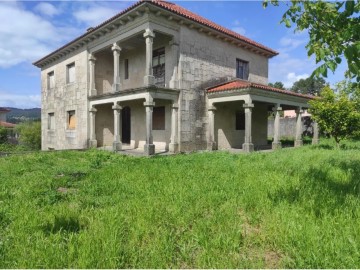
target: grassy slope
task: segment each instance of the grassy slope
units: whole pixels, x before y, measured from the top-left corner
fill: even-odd
[[[285,149],[276,152],[233,155],[221,152],[149,158],[136,158],[97,151],[79,152],[55,152],[0,158],[0,268],[159,268],[180,267],[247,268],[279,267],[298,268],[358,268],[360,264],[360,143],[348,145],[356,149],[332,150],[325,145],[316,148],[308,146],[300,149]],[[67,193],[56,191],[60,187],[69,188]]]

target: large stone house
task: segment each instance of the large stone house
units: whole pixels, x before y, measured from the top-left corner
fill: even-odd
[[[142,149],[149,155],[160,149],[172,152],[211,149],[241,148],[250,152],[257,146],[267,145],[267,136],[274,136],[273,148],[279,147],[279,125],[275,125],[275,134],[267,134],[268,111],[275,110],[277,120],[281,110],[297,109],[300,127],[302,109],[308,107],[308,101],[312,97],[268,87],[268,59],[277,55],[276,51],[216,24],[173,3],[153,0],[149,1],[140,1],[96,27],[88,29],[84,34],[34,63],[41,70],[42,92],[42,149],[81,149],[89,147],[111,148],[115,151],[132,148]],[[301,145],[301,134],[298,127],[295,145]]]

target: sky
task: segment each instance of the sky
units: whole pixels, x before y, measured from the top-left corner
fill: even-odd
[[[97,25],[131,5],[134,1],[46,1],[0,1],[0,107],[32,108],[41,106],[40,77],[40,69],[32,65],[32,63],[86,32],[87,28]],[[279,7],[270,6],[264,9],[261,1],[172,1],[187,9],[273,49],[279,52],[278,56],[273,57],[269,62],[269,82],[282,81],[286,87],[291,87],[294,82],[300,79],[309,77],[316,66],[314,58],[308,58],[305,46],[308,41],[308,32],[296,33],[279,22],[289,3],[282,1]],[[345,65],[340,65],[335,74],[331,74],[326,80],[332,84],[341,80],[345,70]]]

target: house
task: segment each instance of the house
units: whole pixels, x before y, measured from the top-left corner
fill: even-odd
[[[7,122],[7,116],[6,116],[11,110],[6,108],[0,107],[0,127],[3,127],[8,129],[12,129],[16,127],[16,125],[12,123]]]
[[[255,147],[267,144],[267,120],[269,111],[275,110],[277,124],[281,110],[297,109],[297,118],[296,145],[302,145],[300,128],[302,110],[308,107],[308,101],[313,97],[268,87],[268,59],[277,55],[276,51],[216,24],[175,4],[165,1],[148,1],[140,1],[99,25],[88,29],[84,34],[34,63],[41,70],[42,92],[42,149],[83,149],[89,147],[111,148],[115,151],[132,148],[143,149],[149,156],[159,149],[172,152],[210,149],[242,148],[246,151],[252,151]],[[279,124],[275,126],[273,148],[281,147],[279,139]]]

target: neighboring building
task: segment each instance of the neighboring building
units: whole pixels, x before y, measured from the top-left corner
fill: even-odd
[[[10,129],[12,129],[16,127],[16,125],[12,123],[8,123],[7,120],[7,116],[6,116],[8,112],[12,111],[11,110],[6,108],[0,107],[0,126],[3,127]]]
[[[309,96],[289,92],[267,86],[268,80],[268,59],[279,53],[243,36],[218,25],[175,4],[163,1],[140,1],[96,27],[88,29],[86,33],[34,63],[37,67],[41,68],[42,92],[42,149],[80,149],[90,147],[110,147],[116,151],[123,149],[123,145],[127,144],[134,148],[144,148],[145,153],[153,154],[155,149],[165,149],[173,152],[210,149],[242,148],[247,151],[267,143],[267,124],[268,112],[275,107],[279,119],[279,112],[283,109],[300,109],[308,107]],[[279,147],[279,136],[274,135],[274,148]],[[297,132],[297,145],[301,145],[301,133]]]

